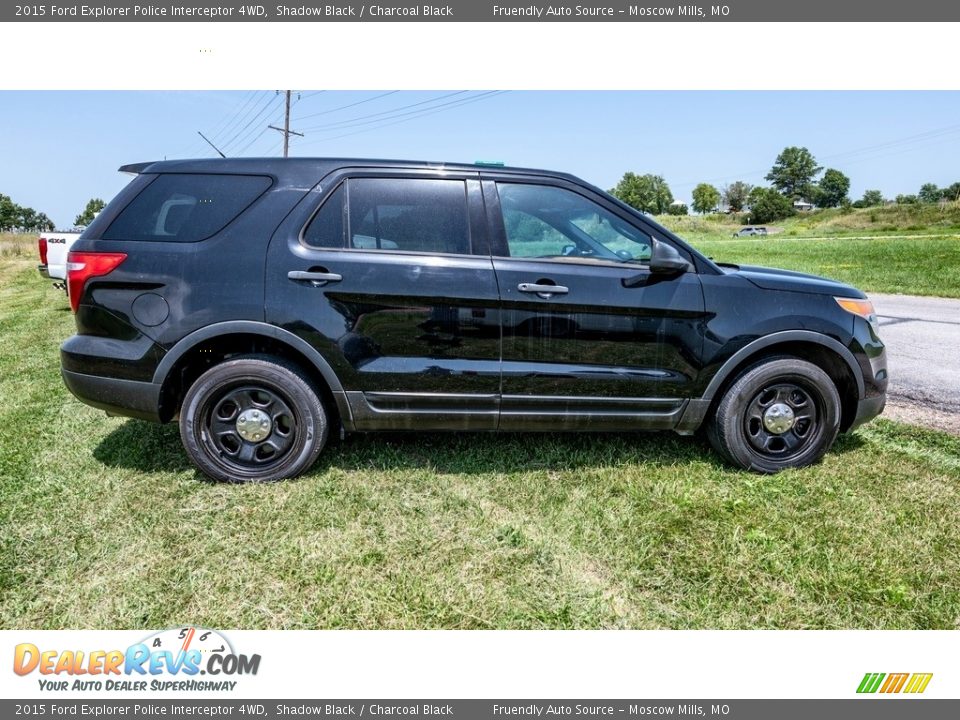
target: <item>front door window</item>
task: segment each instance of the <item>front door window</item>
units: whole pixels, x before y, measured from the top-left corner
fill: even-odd
[[[582,258],[620,262],[647,262],[650,258],[652,242],[650,237],[599,205],[576,193],[562,188],[544,185],[499,183],[498,190],[510,257],[523,258]]]

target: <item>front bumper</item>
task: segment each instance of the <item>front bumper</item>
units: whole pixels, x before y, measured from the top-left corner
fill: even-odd
[[[886,394],[883,393],[875,396],[862,399],[858,401],[856,414],[852,423],[846,431],[849,432],[878,416],[883,412],[886,402]]]

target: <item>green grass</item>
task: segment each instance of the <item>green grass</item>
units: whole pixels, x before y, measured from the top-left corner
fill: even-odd
[[[718,262],[768,266],[800,271],[828,277],[845,282],[868,292],[895,293],[960,298],[960,237],[844,239],[800,239],[781,236],[769,236],[765,238],[753,238],[694,241],[694,246]]]
[[[830,209],[799,213],[789,218],[768,224],[781,230],[785,237],[831,237],[917,234],[960,235],[960,201],[941,205],[895,205],[858,209]],[[747,222],[744,214],[737,215],[679,216],[661,216],[656,219],[672,230],[691,238],[728,238]]]
[[[38,235],[33,233],[22,234],[0,233],[0,258],[15,258],[32,259],[36,258],[36,262],[39,262],[37,243]]]
[[[846,211],[835,209],[799,214],[786,220],[770,224],[783,230],[765,237],[731,238],[741,224],[733,216],[662,216],[657,219],[717,262],[761,265],[805,272],[841,280],[868,292],[895,293],[959,298],[960,294],[960,202],[942,206],[933,205],[894,206]]]
[[[880,420],[841,441],[821,466],[768,478],[731,470],[698,440],[661,435],[494,435],[356,436],[330,446],[312,472],[297,480],[262,487],[210,484],[192,471],[181,449],[176,428],[107,417],[69,397],[58,377],[57,344],[73,331],[64,296],[36,277],[33,258],[0,257],[0,448],[0,628],[155,628],[185,623],[232,628],[960,628],[960,439]]]

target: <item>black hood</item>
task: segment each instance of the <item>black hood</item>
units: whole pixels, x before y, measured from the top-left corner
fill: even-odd
[[[745,265],[722,265],[724,272],[735,273],[757,286],[765,289],[780,290],[856,298],[866,298],[863,292],[847,284],[831,279],[803,273],[779,269]]]

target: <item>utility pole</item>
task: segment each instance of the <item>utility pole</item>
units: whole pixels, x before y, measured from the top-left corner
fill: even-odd
[[[283,148],[283,157],[287,159],[289,151],[289,139],[291,135],[296,135],[304,138],[303,133],[290,130],[291,90],[285,91],[285,112],[284,127],[282,128],[271,125],[267,126],[282,133],[284,137]]]

